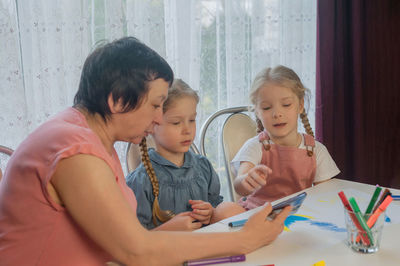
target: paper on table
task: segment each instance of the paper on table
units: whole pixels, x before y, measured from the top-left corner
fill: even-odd
[[[345,228],[343,206],[337,194],[340,191],[323,192],[319,193],[315,191],[312,196],[305,199],[301,207],[295,215],[295,217],[310,217],[310,221],[325,223],[329,223],[331,224],[324,224],[332,230],[336,225],[339,228]],[[372,195],[355,189],[343,189],[343,191],[347,197],[354,197],[359,205],[362,212],[364,212],[369,202]],[[390,204],[385,214],[390,218],[390,224],[400,224],[400,206],[394,204]],[[260,207],[249,211],[240,215],[223,220],[221,223],[228,225],[229,222],[235,221],[247,218],[257,211]],[[298,221],[292,222],[296,224],[301,221],[301,218]]]

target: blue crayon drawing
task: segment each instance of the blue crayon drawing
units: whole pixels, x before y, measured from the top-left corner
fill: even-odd
[[[314,225],[327,230],[337,232],[346,232],[346,230],[345,228],[341,228],[331,223],[323,222],[321,222],[309,221],[311,225]]]
[[[312,221],[313,218],[309,216],[301,215],[291,215],[286,218],[286,219],[284,223],[285,227],[285,231],[290,231],[290,226],[297,222],[306,222],[310,224],[311,225],[319,227],[321,229],[327,230],[335,232],[346,232],[346,228],[341,228],[332,223],[324,222]]]
[[[295,215],[292,215],[288,216],[284,222],[285,227],[289,228],[291,225],[298,221],[305,221],[310,220],[310,218],[306,216]]]

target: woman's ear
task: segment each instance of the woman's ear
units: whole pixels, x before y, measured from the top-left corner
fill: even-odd
[[[124,106],[122,102],[122,98],[120,98],[116,101],[114,101],[112,94],[111,92],[108,97],[108,103],[111,114],[120,113],[124,110]]]

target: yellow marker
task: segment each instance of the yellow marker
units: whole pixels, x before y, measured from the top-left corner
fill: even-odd
[[[325,262],[326,261],[322,260],[318,262],[314,264],[312,265],[314,266],[325,266]]]

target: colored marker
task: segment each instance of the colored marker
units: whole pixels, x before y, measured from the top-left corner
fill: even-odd
[[[351,207],[349,202],[343,191],[342,191],[338,193],[338,194],[344,206],[349,212],[348,214],[359,231],[363,232],[363,229],[357,218],[354,213],[352,208]],[[365,234],[361,234],[361,238],[365,246],[369,246],[370,244],[370,242],[368,238]]]
[[[236,255],[238,256],[233,256],[218,258],[205,259],[195,260],[184,262],[183,266],[198,266],[209,265],[225,263],[241,262],[246,260],[246,259],[245,255]]]
[[[374,213],[376,210],[388,195],[391,195],[390,190],[386,188],[381,194],[381,197],[380,198],[373,209],[372,213]]]
[[[246,223],[248,219],[242,219],[244,220],[239,220],[231,222],[228,224],[230,227],[238,227],[242,226]]]
[[[400,195],[392,195],[393,200],[397,201],[400,200]]]
[[[388,206],[392,201],[393,200],[392,196],[388,195],[385,199],[380,205],[377,209],[370,217],[367,222],[367,224],[369,227],[370,228],[374,225],[379,216],[385,211]]]
[[[371,199],[364,215],[366,218],[366,215],[371,213],[376,202],[382,189],[382,188],[378,186],[379,187],[376,187],[375,191]]]
[[[352,196],[349,200],[351,206],[363,230],[361,231],[361,235],[365,235],[365,233],[366,233],[370,241],[370,245],[374,245],[374,240],[372,236],[372,233],[359,209],[358,205],[353,197]]]
[[[392,201],[393,200],[391,196],[387,196],[386,198],[373,214],[370,216],[367,222],[368,227],[371,228],[372,228],[381,214],[385,211],[388,206]],[[356,240],[357,242],[360,240],[360,236],[358,236]]]

